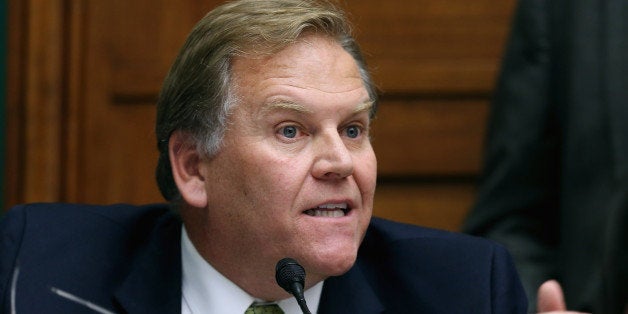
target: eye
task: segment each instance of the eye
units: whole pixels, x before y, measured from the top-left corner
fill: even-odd
[[[285,126],[280,129],[279,132],[281,135],[287,138],[294,138],[296,137],[298,133],[298,128],[295,126],[290,126]]]
[[[345,131],[346,135],[350,138],[357,138],[361,135],[362,131],[360,127],[356,126],[348,126]]]

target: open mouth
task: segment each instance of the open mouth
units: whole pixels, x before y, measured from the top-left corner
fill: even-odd
[[[347,203],[339,203],[337,204],[327,204],[319,205],[318,207],[306,210],[304,213],[307,215],[317,217],[329,217],[333,218],[340,217],[344,217],[350,210],[350,209]]]

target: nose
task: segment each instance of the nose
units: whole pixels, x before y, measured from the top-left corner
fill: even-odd
[[[350,150],[342,139],[338,131],[334,130],[319,137],[316,141],[314,148],[316,157],[312,169],[312,175],[316,178],[326,180],[332,180],[341,179],[352,175],[354,170],[353,159]]]

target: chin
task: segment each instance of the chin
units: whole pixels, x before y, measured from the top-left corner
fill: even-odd
[[[347,254],[347,251],[341,252],[338,254],[325,254],[317,256],[315,263],[312,264],[312,272],[318,274],[324,278],[332,276],[339,276],[347,272],[354,264],[356,260],[357,256],[357,249],[354,254]]]

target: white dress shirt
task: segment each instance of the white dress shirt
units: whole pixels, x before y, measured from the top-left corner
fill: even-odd
[[[264,301],[254,298],[221,274],[202,258],[190,240],[184,226],[181,234],[182,282],[182,292],[181,309],[182,314],[204,314],[209,313],[232,314],[243,314],[253,301]],[[309,309],[313,313],[317,312],[323,285],[323,281],[305,291],[304,295]],[[298,314],[302,313],[294,297],[276,302],[286,314]]]

